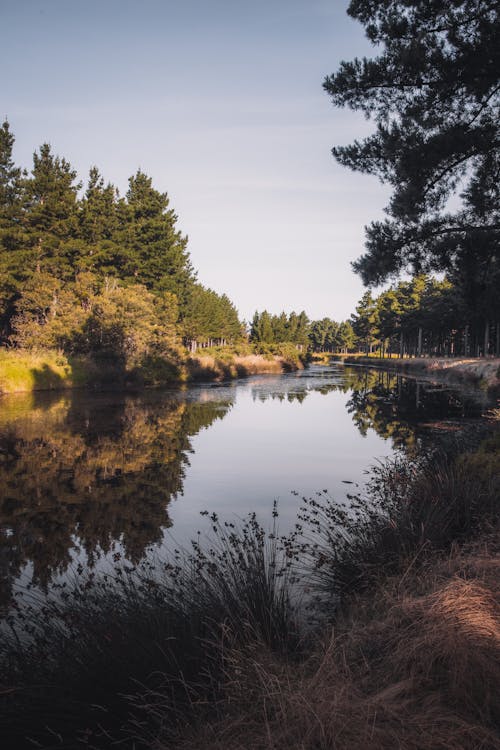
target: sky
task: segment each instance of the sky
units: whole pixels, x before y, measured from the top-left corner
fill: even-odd
[[[326,75],[334,72],[341,60],[375,53],[359,25],[346,15],[347,0],[64,0],[0,0],[0,71],[0,116],[7,116],[16,139],[14,157],[17,164],[30,168],[33,151],[46,141],[72,164],[84,182],[92,164],[124,194],[128,178],[140,168],[152,177],[155,188],[168,192],[180,229],[188,235],[191,260],[201,283],[229,296],[244,319],[250,320],[255,310],[288,311],[305,309],[312,320],[327,316],[338,320],[348,318],[364,290],[349,264],[363,252],[364,225],[382,217],[390,193],[375,177],[353,173],[334,162],[330,149],[367,135],[374,127],[359,114],[334,108],[321,85]]]

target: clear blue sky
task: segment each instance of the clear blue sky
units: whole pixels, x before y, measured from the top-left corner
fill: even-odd
[[[168,192],[182,230],[189,235],[192,261],[202,283],[230,296],[247,320],[255,309],[283,310],[305,309],[312,318],[328,316],[338,319],[348,317],[364,289],[349,264],[363,251],[363,225],[381,216],[389,192],[375,178],[351,173],[336,164],[329,149],[370,132],[371,124],[353,112],[334,109],[322,88],[323,77],[335,70],[340,60],[373,53],[361,27],[346,16],[347,1],[343,0],[47,0],[0,0],[2,107],[16,137],[15,162],[30,167],[33,151],[44,141],[50,142],[55,152],[68,159],[84,180],[93,164],[124,193],[128,177],[140,167],[152,177],[155,187]]]

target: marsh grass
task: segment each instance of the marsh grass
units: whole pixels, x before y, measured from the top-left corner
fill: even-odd
[[[337,618],[334,628],[326,629],[307,658],[298,665],[287,663],[263,648],[250,654],[236,648],[227,662],[224,702],[217,721],[186,728],[173,744],[166,738],[151,746],[158,750],[292,750],[394,750],[498,750],[500,746],[500,683],[499,538],[498,528],[470,549],[454,547],[446,556],[431,552],[422,567],[384,578],[361,596],[353,598],[348,612]]]
[[[1,655],[3,675],[0,691],[1,710],[0,733],[9,748],[37,747],[108,747],[119,741],[132,742],[133,727],[143,727],[141,696],[148,696],[148,733],[153,735],[160,729],[152,718],[152,706],[161,707],[159,724],[173,727],[199,703],[216,705],[223,664],[223,643],[228,640],[242,648],[253,642],[264,643],[272,652],[291,653],[300,646],[288,589],[290,568],[278,540],[275,526],[267,533],[252,514],[238,529],[211,516],[212,535],[206,546],[195,540],[190,552],[177,551],[169,561],[153,561],[135,569],[117,567],[112,575],[86,576],[74,585],[62,583],[43,601],[31,600],[14,611],[2,641]],[[148,746],[136,739],[134,747]]]
[[[448,550],[452,544],[473,538],[482,525],[498,518],[500,491],[500,442],[498,434],[482,442],[472,453],[460,454],[458,445],[452,450],[437,452],[412,460],[400,455],[373,467],[365,494],[349,494],[345,502],[333,502],[325,491],[312,498],[304,498],[299,517],[308,537],[306,546],[299,537],[300,552],[310,573],[312,587],[326,596],[327,606],[335,608],[345,594],[352,594],[373,585],[375,579],[415,566],[431,552]]]

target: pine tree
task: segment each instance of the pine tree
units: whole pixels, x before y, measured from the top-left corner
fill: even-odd
[[[187,237],[182,235],[176,228],[177,217],[173,209],[169,208],[169,199],[166,193],[161,193],[153,188],[151,178],[139,171],[129,179],[129,187],[126,197],[126,204],[121,205],[119,211],[120,228],[116,235],[115,239],[120,247],[120,254],[116,261],[116,266],[122,279],[143,283],[149,289],[156,292],[168,291],[176,294],[182,307],[187,301],[190,286],[195,280],[187,249]]]
[[[377,330],[378,321],[377,316],[377,308],[370,292],[368,290],[363,296],[356,307],[356,312],[352,315],[351,321],[354,332],[359,341],[364,347],[366,352],[371,352],[374,343]]]
[[[22,241],[22,229],[21,225],[22,213],[21,197],[22,193],[22,170],[16,167],[12,158],[15,139],[11,132],[9,123],[5,120],[0,130],[0,326],[4,334],[7,328],[18,286],[16,275],[16,253]]]
[[[349,168],[377,176],[393,188],[386,221],[372,223],[367,229],[366,253],[353,264],[366,284],[378,284],[406,269],[414,273],[441,269],[456,276],[467,272],[471,279],[462,285],[470,307],[476,309],[488,289],[493,297],[499,280],[500,208],[500,152],[499,119],[500,23],[498,3],[491,0],[430,0],[424,3],[419,0],[352,0],[347,12],[364,25],[369,40],[381,51],[377,57],[342,63],[338,71],[325,79],[324,86],[335,105],[361,111],[376,122],[375,132],[366,139],[333,149],[334,158]]]
[[[42,270],[48,271],[59,278],[74,278],[75,261],[81,252],[81,246],[78,239],[78,215],[77,194],[82,184],[76,182],[77,174],[65,159],[52,155],[50,144],[43,144],[38,152],[33,153],[33,166],[31,177],[24,185],[24,198],[25,202],[23,221],[26,231],[26,248],[28,252],[24,256],[24,271],[25,277]]]

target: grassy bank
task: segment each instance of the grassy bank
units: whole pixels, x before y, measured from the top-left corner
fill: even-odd
[[[406,572],[380,581],[370,594],[352,601],[346,613],[325,633],[306,661],[296,664],[287,663],[264,648],[248,653],[237,649],[227,658],[225,698],[219,709],[220,719],[186,731],[179,743],[161,742],[154,746],[166,750],[171,747],[196,750],[318,750],[358,750],[362,748],[420,750],[472,750],[500,748],[500,702],[497,694],[500,675],[499,565],[500,539],[498,531],[482,537],[473,548],[456,548],[447,556],[429,555],[416,574],[409,566]]]
[[[435,376],[442,380],[446,380],[479,386],[491,391],[500,393],[500,358],[434,358],[428,357],[404,358],[381,358],[377,356],[351,356],[343,358],[346,364],[355,364],[402,372],[415,375],[424,374]]]
[[[108,577],[77,578],[73,585],[63,584],[44,602],[27,599],[4,633],[1,650],[0,733],[10,747],[108,748],[119,742],[126,748],[199,748],[255,750],[354,750],[360,748],[500,748],[500,681],[499,550],[500,434],[492,428],[492,434],[465,455],[459,449],[409,462],[396,461],[380,467],[373,475],[366,496],[351,498],[352,513],[322,494],[304,503],[300,530],[282,539],[273,527],[267,533],[251,515],[240,529],[209,516],[211,539],[165,562],[156,561],[133,571],[117,567]],[[309,616],[296,596],[298,581],[308,590]]]
[[[137,363],[128,365],[111,359],[97,359],[90,357],[71,357],[55,351],[0,350],[0,394],[85,387],[142,387],[168,385],[196,380],[221,380],[263,373],[278,374],[295,370],[303,367],[303,361],[299,353],[291,347],[279,347],[274,351],[259,352],[252,346],[236,348],[202,349],[197,356],[188,356],[186,351],[179,350],[173,351],[170,357],[148,357]]]
[[[89,375],[89,366],[83,360],[77,361],[72,361],[65,356],[53,351],[33,352],[0,349],[0,393],[26,392],[36,390],[50,390],[64,388],[79,387],[87,383]]]
[[[305,355],[298,351],[294,345],[288,344],[264,345],[266,344],[254,345],[247,344],[237,347],[216,347],[209,349],[200,349],[198,355],[189,358],[186,365],[187,379],[227,379],[258,374],[277,374],[302,369],[306,360]]]

